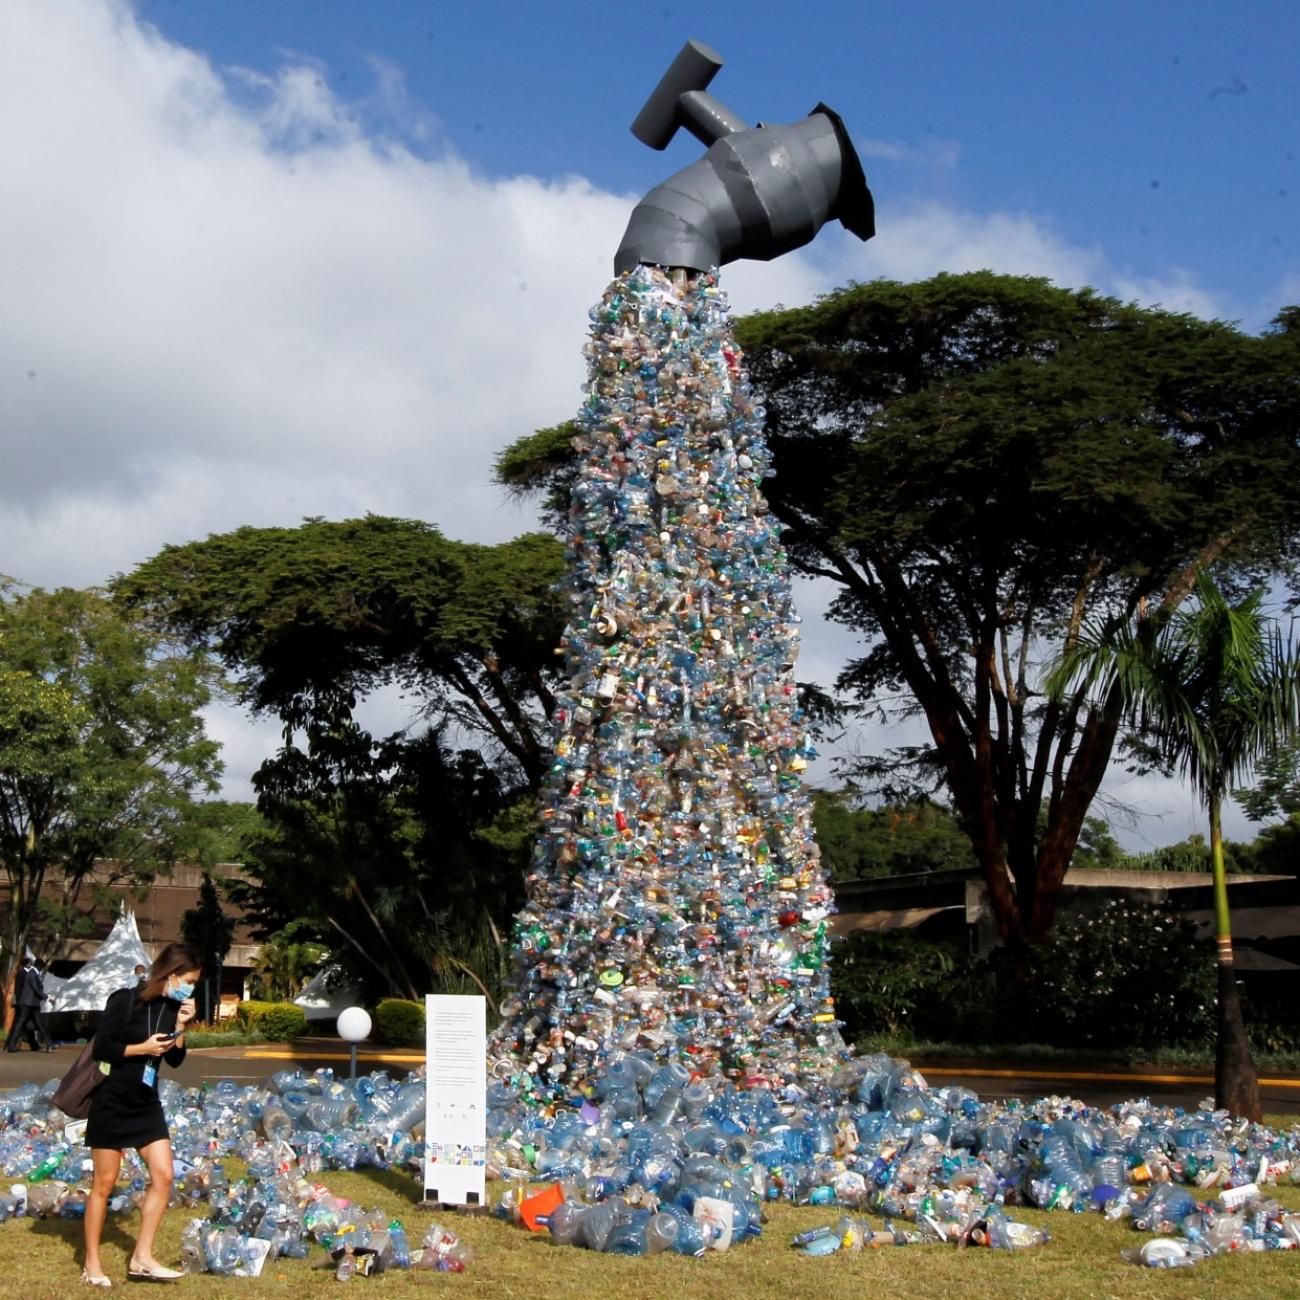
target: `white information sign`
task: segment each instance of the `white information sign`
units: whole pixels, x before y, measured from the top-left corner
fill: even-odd
[[[450,1205],[485,1205],[486,1125],[486,1001],[479,995],[426,995],[426,1021],[427,1106],[425,1132],[425,1199]]]

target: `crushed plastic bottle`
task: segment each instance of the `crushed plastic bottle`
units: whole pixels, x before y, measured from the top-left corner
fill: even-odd
[[[335,1273],[335,1281],[344,1282],[352,1280],[357,1271],[357,1264],[355,1252],[352,1246],[348,1245],[344,1248],[338,1261]]]
[[[1168,1269],[1189,1267],[1199,1262],[1200,1255],[1185,1242],[1170,1238],[1155,1238],[1139,1248],[1122,1251],[1122,1256],[1129,1262],[1156,1269]]]
[[[472,1258],[472,1251],[468,1244],[462,1241],[456,1233],[435,1222],[425,1232],[420,1251],[412,1257],[412,1267],[449,1272],[464,1272]]]
[[[182,1234],[181,1245],[181,1270],[187,1274],[203,1272],[207,1270],[207,1262],[204,1241],[206,1225],[204,1219],[192,1219],[187,1225]]]

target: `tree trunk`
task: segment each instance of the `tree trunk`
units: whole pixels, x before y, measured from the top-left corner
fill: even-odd
[[[7,961],[2,980],[3,1004],[3,1014],[0,1018],[3,1033],[7,1036],[12,1026],[16,1011],[14,1004],[17,966],[9,966]]]
[[[1218,1022],[1216,1052],[1216,1107],[1258,1122],[1262,1117],[1257,1074],[1250,1052],[1231,957],[1231,943],[1229,939],[1229,962],[1218,964]]]
[[[1215,792],[1209,796],[1212,867],[1215,911],[1218,984],[1216,1062],[1216,1107],[1258,1122],[1262,1116],[1257,1074],[1250,1052],[1236,984],[1222,838],[1220,796]]]

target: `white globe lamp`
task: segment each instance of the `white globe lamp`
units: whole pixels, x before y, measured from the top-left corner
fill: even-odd
[[[353,1006],[342,1010],[337,1019],[337,1029],[340,1037],[350,1044],[351,1066],[350,1078],[355,1079],[357,1068],[357,1043],[367,1038],[372,1030],[371,1016],[364,1008]]]

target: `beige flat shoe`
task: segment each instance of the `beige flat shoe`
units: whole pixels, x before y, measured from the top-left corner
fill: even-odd
[[[112,1285],[111,1279],[105,1275],[91,1275],[84,1267],[81,1276],[81,1282],[91,1286],[111,1289]]]
[[[136,1282],[161,1283],[170,1283],[179,1279],[183,1276],[182,1272],[159,1266],[153,1266],[142,1264],[132,1259],[128,1267],[127,1277],[129,1281]]]

